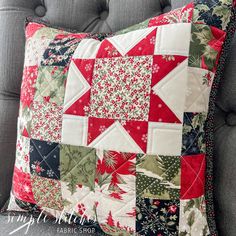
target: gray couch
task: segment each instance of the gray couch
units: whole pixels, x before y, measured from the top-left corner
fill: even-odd
[[[170,10],[170,5],[168,0],[0,0],[0,41],[1,45],[0,54],[0,161],[0,205],[1,207],[8,198],[11,186],[11,181],[15,157],[16,125],[19,104],[20,88],[24,55],[24,21],[25,17],[30,16],[39,17],[53,25],[68,28],[75,29],[79,31],[106,32],[116,31],[139,22],[147,18]],[[236,40],[234,40],[232,51],[224,77],[221,84],[217,102],[217,109],[215,121],[215,171],[214,175],[215,187],[215,203],[217,216],[217,225],[221,236],[236,236],[236,181],[235,177],[236,161],[236,67]],[[57,231],[58,227],[49,222],[47,223],[34,224],[29,230],[28,235],[63,235]],[[6,235],[23,224],[13,219],[13,223],[8,224],[8,217],[4,216],[0,216],[0,235]],[[172,0],[172,8],[183,6],[189,0]],[[14,235],[23,235],[26,228],[13,234]]]

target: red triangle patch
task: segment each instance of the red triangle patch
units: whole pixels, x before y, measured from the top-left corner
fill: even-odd
[[[108,128],[116,121],[112,119],[101,118],[89,117],[88,120],[88,138],[87,145],[88,145],[93,141],[102,133]]]
[[[123,126],[129,134],[138,145],[143,151],[145,153],[146,153],[147,143],[148,124],[148,122],[144,121],[143,121],[125,121]]]
[[[92,83],[93,71],[94,69],[95,59],[74,59],[73,61],[74,63],[80,71],[84,77],[91,86]]]
[[[151,86],[153,87],[155,85],[159,82],[166,76],[181,63],[187,58],[186,56],[182,56],[160,55],[154,55],[153,58],[152,78],[152,82]]]
[[[132,48],[127,54],[129,56],[134,56],[149,55],[153,55],[154,53],[155,48],[156,38],[157,29],[155,29],[148,35]]]
[[[75,102],[66,110],[64,114],[67,114],[81,116],[87,116],[89,114],[89,110],[90,94],[90,90],[86,93]]]
[[[24,128],[22,134],[22,136],[27,137],[29,138],[29,134],[26,128]]]
[[[120,53],[110,41],[106,40],[103,40],[101,44],[96,57],[99,58],[109,58],[118,57],[122,57],[122,55]]]
[[[150,106],[149,117],[149,121],[154,122],[175,123],[181,123],[181,122],[178,118],[164,102],[160,97],[151,92],[150,99]]]

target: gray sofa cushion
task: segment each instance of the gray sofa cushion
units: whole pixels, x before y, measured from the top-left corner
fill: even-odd
[[[76,1],[67,0],[1,0],[0,3],[0,42],[2,46],[0,52],[0,140],[0,178],[1,182],[0,187],[0,207],[7,200],[11,186],[11,181],[15,156],[16,127],[20,90],[24,53],[24,20],[26,16],[36,16],[57,26],[75,29],[79,31],[107,32],[116,31],[141,21],[152,16],[169,10],[169,5],[168,0],[83,0]],[[232,236],[236,235],[235,223],[236,221],[236,214],[235,210],[236,204],[236,183],[234,175],[236,164],[236,144],[236,85],[235,76],[236,70],[234,65],[236,62],[236,39],[235,39],[230,58],[220,88],[217,104],[218,108],[215,121],[215,199],[218,228],[221,236]],[[50,224],[40,224],[40,228],[36,226],[30,231],[29,235],[56,235],[55,231],[53,231]],[[6,222],[6,217],[0,216],[0,231],[3,235],[7,235],[11,228]],[[173,8],[181,6],[191,1],[187,0],[172,0]],[[14,235],[22,235],[22,231],[20,233]]]

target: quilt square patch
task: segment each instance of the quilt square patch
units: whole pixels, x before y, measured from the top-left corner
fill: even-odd
[[[192,39],[190,43],[189,60],[189,66],[194,67],[201,68],[214,72],[216,71],[216,67],[221,51],[223,43],[225,39],[226,33],[220,29],[203,24],[193,24],[192,27],[191,31]]]
[[[62,179],[61,183],[62,189],[62,195],[64,206],[64,210],[68,215],[70,218],[73,214],[76,218],[77,217],[79,216],[81,221],[80,223],[84,221],[90,221],[90,220],[94,222],[96,221],[95,203],[97,200],[94,191],[91,191],[90,187],[85,186],[81,184],[75,184],[77,185],[73,188],[73,192],[72,189],[71,184],[68,184],[68,182],[64,182]],[[65,180],[68,181],[68,178]]]
[[[25,64],[25,66],[40,66],[41,62],[43,58],[43,55],[49,44],[50,44],[51,40],[53,40],[58,33],[58,30],[54,29],[52,29],[48,30],[48,28],[44,26],[42,27],[38,27],[38,30],[33,30],[31,34],[32,34],[32,37],[28,37],[28,39],[26,43]]]
[[[93,76],[93,80],[91,92],[90,111],[89,116],[93,117],[123,120],[134,120],[147,121],[149,112],[151,76],[152,60],[152,56],[147,57],[143,56],[143,57],[116,58],[110,59],[111,58],[97,59],[95,63],[95,70]]]
[[[65,87],[65,83],[67,76],[67,67],[61,67],[53,66],[51,67],[39,67],[38,72],[38,76],[37,81],[35,86],[36,92],[34,97],[34,101],[45,102],[55,103],[59,106],[63,105],[64,99]]]
[[[78,45],[82,38],[86,37],[86,34],[81,33],[80,35],[76,34],[75,35],[71,34],[66,35],[60,34],[55,37],[53,41],[51,41],[44,53],[41,65],[46,66],[68,66],[71,57],[75,51]]]
[[[205,138],[204,126],[206,119],[206,113],[184,113],[183,135],[182,146],[182,155],[189,155],[201,153],[205,153],[206,149]]]
[[[30,170],[31,174],[33,174],[47,178],[56,179],[60,179],[59,162],[59,144],[35,140],[31,138],[30,145]]]
[[[190,199],[199,197],[205,194],[205,175],[206,163],[205,154],[197,154],[199,155],[183,156],[181,158],[181,184],[180,199]]]
[[[160,200],[156,199],[142,198],[138,197],[136,201],[136,212],[137,210],[136,217],[136,232],[140,235],[148,235],[152,236],[159,235],[170,235],[168,236],[178,235],[179,208],[180,204],[180,200]]]
[[[194,14],[193,18],[194,22],[208,25],[213,26],[220,29],[225,30],[229,22],[230,22],[231,12],[229,9],[232,7],[232,1],[230,0],[221,1],[217,0],[207,0],[209,1],[203,0],[196,0],[195,3]]]
[[[188,75],[187,88],[188,92],[186,97],[185,108],[185,112],[195,112],[193,113],[200,112],[198,113],[203,112],[207,113],[209,108],[209,101],[211,89],[214,79],[215,74],[208,70],[194,67],[189,67],[188,70]]]
[[[179,199],[180,193],[180,157],[166,156],[158,156],[144,155],[139,157],[137,162],[136,169],[137,172],[136,187],[137,196],[144,198],[159,199],[166,200],[175,199]]]
[[[63,111],[61,106],[58,106],[54,103],[42,102],[34,101],[32,106],[32,110],[31,131],[31,138],[36,139],[54,142],[60,142],[61,138],[62,118],[62,113]]]
[[[67,183],[67,185],[72,195],[75,192],[78,185],[82,185],[88,187],[92,191],[94,190],[96,165],[96,161],[97,159],[96,154],[96,150],[92,148],[67,145],[61,145],[60,150],[60,162],[61,180]]]
[[[179,222],[180,227],[179,229],[180,235],[189,235],[198,236],[199,234],[204,235],[209,235],[209,228],[207,222],[206,207],[206,203],[205,198],[206,197],[202,196],[201,197],[192,199],[190,200],[181,200],[180,203],[180,224]]]
[[[102,152],[97,152],[99,158],[97,163],[96,172],[96,178],[95,180],[98,186],[100,186],[102,190],[105,188],[109,193],[109,197],[116,199],[123,200],[123,196],[127,193],[125,190],[126,189],[125,185],[129,184],[130,180],[126,177],[134,178],[132,177],[135,176],[135,166],[136,156],[135,154],[115,152],[113,151],[106,151]],[[128,184],[126,181],[127,178]]]
[[[42,177],[40,176],[35,175],[31,175],[31,181],[33,194],[38,206],[43,207],[52,208],[50,209],[58,210],[62,211],[64,206],[63,207],[63,203],[61,191],[61,186],[60,181]]]
[[[16,156],[15,167],[16,167],[22,171],[22,172],[26,173],[30,173],[29,162],[30,143],[30,139],[21,135],[18,133],[17,141],[16,146]]]
[[[29,173],[26,173],[16,167],[14,168],[13,183],[13,193],[17,199],[34,204],[37,200],[35,199],[34,194],[32,188],[31,177]]]
[[[101,151],[97,150],[98,161],[97,164],[97,172],[95,182],[96,182],[95,189],[95,195],[97,198],[95,202],[98,222],[105,233],[119,232],[119,234],[123,234],[128,233],[128,235],[132,235],[135,231],[135,198],[133,197],[135,193],[135,170],[136,154],[116,152],[114,151]]]
[[[21,93],[20,100],[23,107],[28,106],[26,107],[30,107],[33,101],[35,93],[35,85],[38,74],[38,67],[36,66],[28,66],[30,67],[25,67],[23,73],[23,78],[21,88]]]

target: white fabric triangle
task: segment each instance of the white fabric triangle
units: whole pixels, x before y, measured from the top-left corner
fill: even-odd
[[[150,27],[150,28],[133,31],[125,34],[114,36],[110,38],[107,39],[110,43],[114,45],[114,46],[123,56],[125,55],[135,46],[143,39],[155,29],[157,27]]]
[[[100,149],[111,150],[124,152],[139,153],[143,153],[142,149],[141,149],[131,137],[121,124],[117,121],[113,124],[100,135],[91,143],[90,143],[89,147],[92,147]]]
[[[98,51],[101,44],[102,43],[98,40],[92,39],[83,39],[79,44],[73,56],[73,59],[95,59]]]
[[[67,81],[66,85],[66,89],[64,103],[64,112],[76,101],[82,96],[90,89],[90,85],[89,84],[80,71],[74,63],[73,60],[70,65]]]
[[[183,119],[184,107],[185,103],[186,91],[187,81],[187,77],[188,59],[187,59],[183,62],[173,70],[164,78],[152,88],[154,92],[154,94],[158,95],[166,104],[179,119],[181,122]]]

